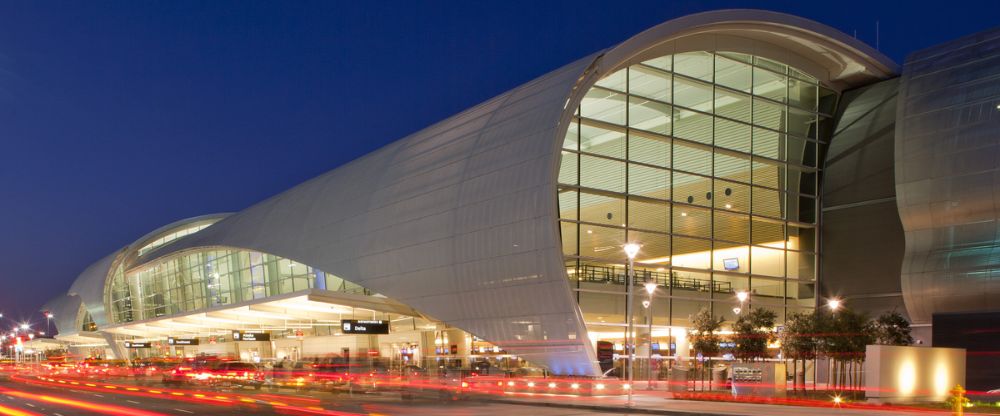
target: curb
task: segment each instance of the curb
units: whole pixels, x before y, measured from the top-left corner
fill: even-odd
[[[632,414],[648,414],[659,415],[682,416],[733,416],[730,414],[722,414],[661,409],[654,409],[637,407],[629,408],[622,406],[609,406],[567,403],[558,403],[545,401],[539,402],[529,402],[517,400],[501,399],[488,399],[484,401],[499,403],[527,406],[537,406],[598,411],[607,412],[622,412]]]

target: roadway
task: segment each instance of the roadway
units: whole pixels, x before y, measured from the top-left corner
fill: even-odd
[[[0,415],[29,416],[117,415],[121,416],[198,415],[269,415],[308,414],[331,415],[475,415],[491,414],[547,416],[607,415],[618,414],[622,412],[602,412],[593,410],[527,406],[515,404],[473,401],[445,401],[425,399],[401,400],[398,395],[353,395],[324,393],[302,394],[276,394],[246,390],[202,392],[191,392],[181,396],[171,395],[168,390],[144,389],[142,393],[124,390],[120,385],[114,389],[108,388],[98,381],[92,386],[39,384],[26,377],[0,382]]]

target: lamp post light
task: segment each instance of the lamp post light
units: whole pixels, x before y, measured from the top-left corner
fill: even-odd
[[[836,312],[841,306],[842,305],[842,301],[841,300],[836,298],[833,298],[828,300],[828,306],[832,312]]]
[[[648,338],[647,361],[647,369],[648,375],[647,386],[647,390],[652,390],[654,386],[654,379],[652,373],[652,349],[653,341],[652,328],[653,318],[652,309],[653,295],[657,288],[657,284],[653,282],[646,282],[645,287],[648,297],[648,299],[642,303],[647,310],[648,326]]]
[[[20,329],[23,330],[27,331],[30,327],[27,323],[24,323],[20,325]]]
[[[634,359],[634,346],[630,344],[630,340],[634,344],[633,334],[634,327],[633,316],[633,310],[634,260],[641,246],[635,242],[626,244],[623,248],[628,258],[628,269],[626,279],[627,301],[626,307],[627,323],[627,327],[625,343],[625,350],[627,362],[626,366],[628,374],[627,393],[627,406],[632,408],[633,399],[632,394],[634,378],[633,357]]]
[[[745,304],[749,298],[749,293],[745,291],[738,291],[736,294],[737,299],[739,302],[739,306],[733,308],[734,315],[739,315],[744,309]]]

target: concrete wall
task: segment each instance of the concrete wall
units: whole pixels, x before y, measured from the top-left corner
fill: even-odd
[[[823,257],[819,294],[821,298],[835,297],[845,299],[847,308],[874,315],[893,309],[905,313],[900,284],[900,270],[904,249],[904,236],[896,206],[894,171],[894,140],[898,79],[892,79],[866,87],[846,92],[842,96],[835,129],[825,160],[822,194],[822,219],[821,242]]]
[[[940,401],[945,399],[949,391],[958,384],[965,385],[966,353],[964,349],[868,345],[866,349],[866,360],[864,365],[866,398],[893,402]]]

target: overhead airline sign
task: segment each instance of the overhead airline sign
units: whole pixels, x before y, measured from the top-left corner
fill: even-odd
[[[389,334],[389,320],[342,320],[342,324],[341,328],[343,333],[348,334]]]
[[[170,345],[182,346],[189,345],[199,345],[199,338],[180,338],[168,337],[167,342]]]
[[[126,341],[124,343],[124,348],[135,349],[151,348],[151,343],[147,342],[134,342]]]
[[[232,333],[234,341],[270,341],[270,334],[262,330],[247,330],[245,331],[233,331]]]

